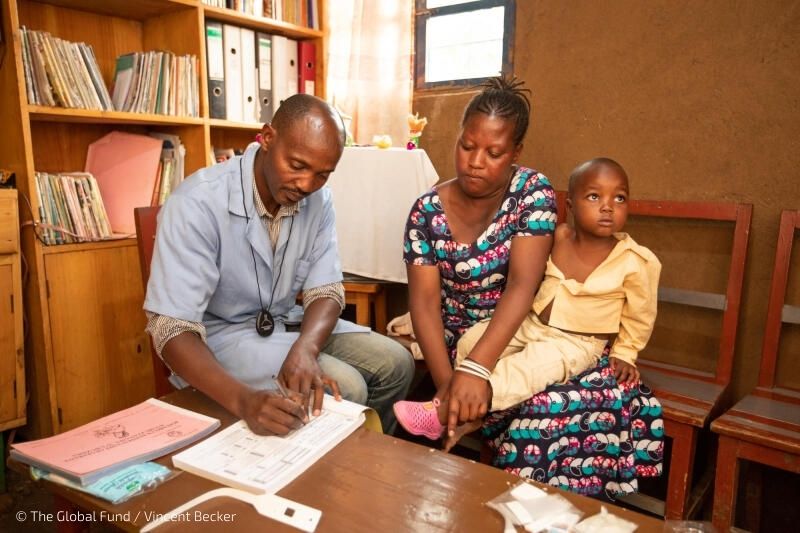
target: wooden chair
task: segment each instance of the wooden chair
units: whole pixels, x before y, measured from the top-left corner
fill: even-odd
[[[774,269],[770,291],[757,388],[711,424],[711,429],[719,435],[713,515],[713,522],[719,531],[728,531],[734,519],[740,460],[744,459],[795,473],[800,473],[800,389],[779,386],[777,377],[781,331],[785,324],[800,325],[800,306],[785,304],[793,243],[797,231],[800,227],[800,211],[783,211],[781,219]]]
[[[134,214],[137,236],[137,240],[143,284],[146,292],[156,235],[157,217],[160,207],[142,207],[134,209]],[[151,355],[154,376],[156,397],[160,397],[171,392],[175,389],[168,380],[171,373],[156,352],[151,341]]]
[[[666,435],[673,440],[665,505],[648,506],[648,510],[662,514],[668,519],[685,519],[702,499],[702,493],[711,486],[709,474],[707,486],[701,486],[693,505],[689,503],[698,434],[715,415],[723,408],[732,371],[748,240],[752,215],[752,205],[735,203],[632,200],[629,204],[629,220],[633,221],[641,217],[664,219],[679,219],[694,223],[723,223],[733,226],[732,246],[729,255],[726,287],[724,292],[707,292],[666,287],[663,283],[664,273],[670,265],[666,265],[658,295],[659,303],[668,303],[720,312],[721,316],[715,366],[712,371],[703,371],[663,362],[671,358],[650,345],[638,359],[637,364],[644,382],[653,389],[662,406]],[[633,231],[634,239],[652,249],[658,256],[659,248],[647,242],[646,235]],[[560,213],[565,213],[564,205],[565,193],[558,191]],[[657,331],[662,318],[660,314],[655,326]]]
[[[392,282],[367,278],[350,274],[344,274],[345,303],[356,307],[356,323],[363,326],[372,327],[374,316],[374,331],[385,335],[388,321],[387,314],[386,287],[393,284]]]

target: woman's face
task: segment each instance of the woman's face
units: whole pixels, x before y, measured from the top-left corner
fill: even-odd
[[[514,124],[510,119],[475,112],[465,122],[455,148],[455,164],[458,182],[463,191],[469,196],[477,198],[489,196],[506,187],[511,174],[511,170],[522,148],[522,144],[515,145],[513,140]]]

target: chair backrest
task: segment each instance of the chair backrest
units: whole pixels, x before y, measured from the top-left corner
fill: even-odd
[[[136,228],[138,249],[144,288],[146,293],[150,272],[150,266],[153,254],[157,227],[157,217],[160,207],[141,207],[133,209]],[[174,390],[168,379],[170,372],[164,364],[151,345],[151,356],[152,360],[156,395],[162,396]]]
[[[667,287],[662,284],[659,288],[658,297],[659,301],[722,312],[721,326],[719,334],[719,347],[713,372],[698,370],[650,359],[644,353],[637,364],[676,374],[719,384],[725,386],[730,382],[738,324],[747,250],[752,214],[752,205],[729,202],[698,202],[631,200],[629,204],[629,217],[640,217],[724,222],[733,224],[732,246],[729,255],[727,280],[724,292],[709,292]],[[559,191],[558,196],[564,204],[566,215],[565,193]],[[641,235],[635,233],[632,237],[641,242]]]
[[[767,317],[762,350],[757,394],[776,397],[786,401],[800,402],[800,391],[778,388],[776,377],[781,331],[784,324],[800,324],[800,306],[786,304],[786,295],[790,272],[793,243],[797,230],[800,229],[800,211],[786,210],[782,212],[774,268],[770,290]]]

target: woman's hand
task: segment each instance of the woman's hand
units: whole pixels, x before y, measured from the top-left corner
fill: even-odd
[[[447,435],[451,436],[455,435],[456,427],[461,424],[481,419],[486,415],[491,397],[491,390],[488,381],[464,372],[455,371],[450,382],[448,400]]]

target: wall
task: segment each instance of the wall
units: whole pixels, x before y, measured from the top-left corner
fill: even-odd
[[[515,73],[534,90],[532,122],[521,161],[547,174],[558,188],[565,188],[568,172],[579,162],[601,154],[621,161],[631,177],[633,195],[638,198],[685,200],[738,201],[755,204],[734,373],[734,392],[738,398],[755,384],[780,209],[800,208],[799,177],[800,147],[800,3],[787,0],[759,1],[611,1],[517,0]],[[451,177],[454,171],[452,151],[462,110],[472,93],[439,91],[415,93],[414,110],[430,119],[422,141],[441,177]],[[797,376],[800,363],[796,358],[782,367]]]

